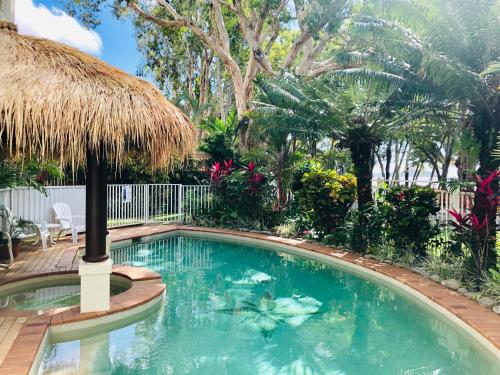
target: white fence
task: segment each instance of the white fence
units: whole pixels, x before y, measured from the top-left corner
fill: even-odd
[[[187,222],[203,210],[210,208],[212,201],[212,196],[209,185],[151,184],[133,184],[129,185],[108,185],[107,189],[108,201],[108,228],[130,225],[151,223]],[[56,222],[52,207],[55,202],[64,202],[69,204],[77,225],[84,224],[85,206],[85,186],[54,186],[47,188],[47,196],[31,188],[0,189],[0,204],[9,207],[14,215],[40,223],[44,221],[48,223]],[[450,217],[448,210],[454,209],[461,212],[471,207],[471,193],[457,192],[453,193],[435,188],[438,194],[438,199],[440,210],[435,218],[438,223],[445,223]]]
[[[212,199],[209,185],[151,184],[136,184],[134,185],[108,185],[107,189],[108,205],[108,228],[128,225],[152,223],[186,222],[203,210],[210,207]],[[84,224],[85,206],[85,186],[55,186],[46,188],[47,196],[31,188],[0,189],[0,204],[10,208],[14,215],[40,223],[43,222],[52,223],[56,222],[52,207],[55,202],[65,202],[70,206],[72,214],[75,218],[75,224]]]

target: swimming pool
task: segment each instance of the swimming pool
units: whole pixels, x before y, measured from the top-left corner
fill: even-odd
[[[129,246],[112,251],[114,263],[148,268],[160,273],[167,286],[167,296],[161,308],[135,323],[107,332],[96,330],[77,340],[59,342],[55,335],[45,349],[39,373],[46,374],[64,370],[85,373],[137,374],[394,374],[401,375],[446,374],[494,374],[499,365],[495,358],[444,318],[432,313],[394,290],[339,269],[285,252],[264,250],[254,246],[179,236]]]

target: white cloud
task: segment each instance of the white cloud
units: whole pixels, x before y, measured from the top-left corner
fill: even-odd
[[[96,55],[100,54],[102,47],[102,41],[99,34],[82,26],[77,20],[70,16],[62,10],[56,7],[49,9],[44,4],[35,5],[32,0],[15,0],[15,13],[16,23],[20,33],[30,35],[37,36],[67,44],[89,53]]]

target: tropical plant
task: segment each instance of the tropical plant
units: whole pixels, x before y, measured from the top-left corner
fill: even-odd
[[[50,179],[63,177],[61,170],[54,162],[41,162],[35,159],[27,160],[20,158],[15,160],[8,159],[0,160],[0,188],[13,188],[21,186],[31,187],[43,193],[46,193],[45,185]]]
[[[500,166],[500,160],[491,156],[500,130],[500,92],[499,88],[500,66],[497,60],[500,55],[500,24],[498,20],[500,9],[497,1],[481,0],[386,0],[368,2],[361,13],[349,22],[349,32],[354,48],[343,56],[348,61],[363,64],[361,68],[348,69],[341,74],[359,82],[372,82],[376,80],[397,88],[395,100],[425,99],[427,109],[433,108],[439,112],[452,109],[470,123],[474,137],[477,141],[479,166],[477,172],[483,179]],[[497,265],[497,254],[489,250],[490,257],[487,263],[489,267]],[[481,222],[484,218],[480,206],[474,206],[473,211]],[[495,227],[492,222],[489,226],[491,238],[495,237]],[[475,194],[480,194],[478,184]],[[499,185],[494,185],[492,189],[497,190]]]
[[[491,237],[492,230],[491,226],[497,227],[496,221],[497,213],[497,208],[500,197],[498,193],[494,191],[493,187],[500,175],[500,171],[494,171],[486,178],[477,177],[479,185],[474,198],[474,208],[469,212],[458,212],[454,210],[448,212],[454,218],[448,222],[453,227],[455,239],[459,244],[467,249],[474,259],[475,267],[475,273],[477,280],[481,280],[485,278],[489,269],[498,269],[498,264],[491,265],[490,260],[491,259],[490,252],[496,253],[496,249],[495,245],[496,237]],[[479,209],[482,211],[480,217],[477,213]]]
[[[24,219],[20,217],[13,217],[12,219],[11,217],[10,228],[10,234],[12,239],[18,239],[22,237],[25,233],[26,229],[33,227],[34,223],[30,220]]]
[[[214,196],[212,207],[204,214],[202,220],[210,219],[218,225],[234,227],[249,227],[263,229],[268,222],[269,217],[265,217],[264,213],[272,207],[272,190],[268,182],[268,178],[262,173],[258,171],[254,163],[250,163],[246,166],[238,169],[234,166],[232,160],[226,160],[222,164],[217,162],[213,164],[209,170],[209,178]]]
[[[500,10],[496,1],[442,0],[389,0],[379,7],[374,6],[371,13],[368,9],[351,24],[352,32],[360,38],[360,46],[367,47],[367,33],[376,38],[371,40],[369,52],[349,54],[350,58],[366,64],[363,68],[349,70],[346,74],[356,75],[359,80],[382,76],[387,83],[405,88],[408,93],[423,95],[433,99],[435,104],[445,101],[457,103],[461,106],[460,113],[469,115],[473,125],[474,134],[480,143],[480,174],[483,175],[499,166],[491,158],[491,152],[494,147],[499,124],[497,109],[499,105],[498,76],[500,64],[495,62],[500,53],[500,24],[496,21]]]
[[[413,254],[416,259],[423,259],[427,257],[427,245],[431,239],[439,233],[438,225],[431,223],[431,215],[435,215],[440,209],[437,200],[437,194],[433,189],[413,186],[408,188],[397,186],[385,190],[381,189],[378,206],[385,224],[385,233],[388,239],[394,244],[396,252],[400,254],[409,253]]]
[[[376,148],[388,133],[403,126],[408,121],[414,121],[422,117],[431,115],[427,110],[427,104],[424,99],[415,99],[411,102],[395,99],[399,94],[398,89],[391,86],[384,87],[384,81],[360,85],[345,79],[345,71],[314,80],[306,80],[286,74],[281,78],[266,82],[258,82],[262,95],[254,103],[254,110],[260,122],[265,122],[269,128],[279,129],[291,139],[296,138],[311,145],[311,149],[315,150],[318,142],[328,135],[337,141],[338,146],[349,150],[357,181],[357,191],[359,211],[360,215],[373,202],[372,191],[372,182]],[[354,245],[356,250],[365,251],[367,244],[361,239]]]
[[[210,118],[201,122],[200,127],[206,134],[202,139],[199,148],[202,151],[210,154],[211,159],[209,160],[210,164],[217,162],[221,163],[225,160],[230,159],[232,160],[237,159],[237,136],[238,122],[236,112],[237,111],[231,110],[225,121],[218,118]]]
[[[311,222],[314,229],[318,231],[321,236],[330,234],[338,228],[343,222],[356,197],[356,179],[352,174],[340,175],[335,170],[326,170],[315,164],[310,171],[305,173],[302,179],[303,188],[296,193],[299,204],[301,208]]]
[[[277,143],[280,149],[284,147],[289,143],[297,140],[303,143],[311,156],[316,156],[318,142],[332,133],[333,126],[342,120],[334,102],[318,89],[316,80],[307,80],[285,73],[283,76],[269,80],[265,80],[261,77],[255,80],[260,92],[253,104],[252,118],[256,127],[270,138],[273,143]]]

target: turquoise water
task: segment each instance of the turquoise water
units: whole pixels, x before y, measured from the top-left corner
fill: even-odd
[[[161,273],[167,285],[167,296],[162,307],[139,322],[108,332],[101,331],[88,338],[68,342],[52,343],[46,348],[40,370],[41,374],[63,373],[108,374],[250,374],[282,375],[289,374],[370,374],[421,375],[464,374],[485,375],[500,374],[492,359],[448,324],[391,290],[348,273],[308,260],[282,253],[241,245],[181,237],[176,237],[114,250],[113,262],[149,268]]]
[[[9,308],[23,310],[42,312],[55,308],[72,306],[80,304],[80,285],[79,278],[71,281],[57,280],[50,282],[40,284],[40,282],[35,280],[30,284],[5,293],[0,294],[0,308]],[[111,284],[111,294],[113,295],[121,293],[128,288]]]

